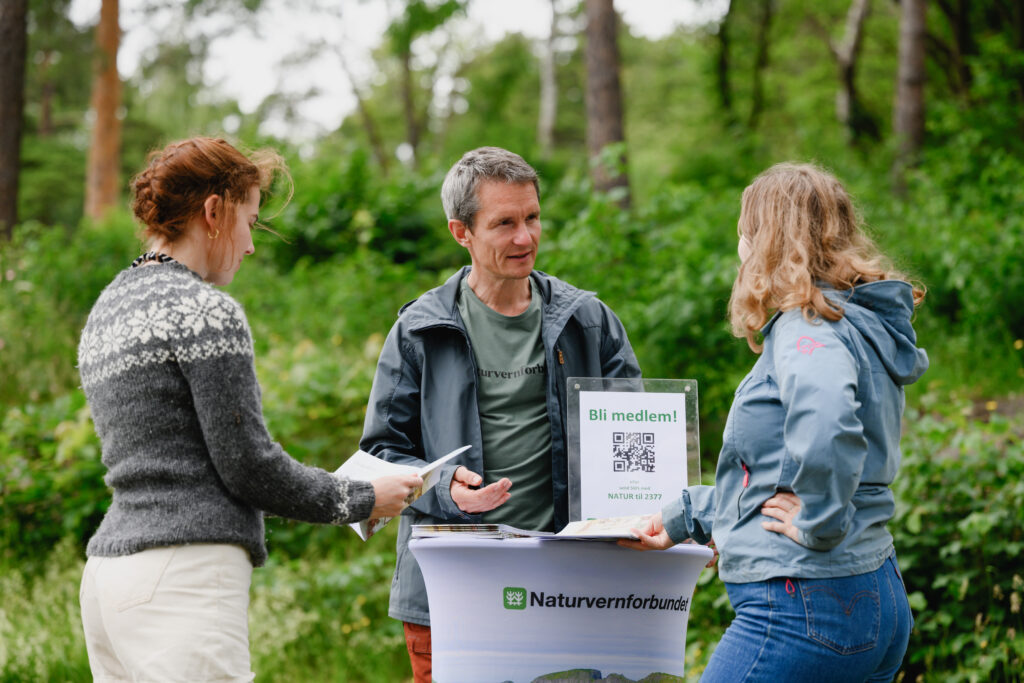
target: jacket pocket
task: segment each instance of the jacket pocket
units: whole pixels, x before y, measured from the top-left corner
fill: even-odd
[[[806,614],[808,637],[841,655],[849,655],[873,649],[877,646],[880,627],[880,604],[877,574],[873,572],[856,576],[828,579],[797,579]]]
[[[430,628],[415,624],[411,624],[412,628],[406,630],[406,639],[407,647],[411,653],[419,655],[425,655],[430,656],[432,653],[432,641]]]

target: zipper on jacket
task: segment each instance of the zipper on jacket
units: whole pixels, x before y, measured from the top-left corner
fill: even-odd
[[[563,353],[561,349],[556,349],[558,358],[558,361],[560,365],[564,365],[565,361]]]
[[[741,517],[741,505],[742,497],[749,485],[750,472],[745,462],[741,460],[740,461],[741,466],[744,473],[742,484],[743,488],[737,498],[737,518]]]

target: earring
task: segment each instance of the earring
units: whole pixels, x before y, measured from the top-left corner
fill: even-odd
[[[219,228],[214,232],[212,233],[208,231],[208,235],[209,239],[213,240],[217,238],[219,235]]]

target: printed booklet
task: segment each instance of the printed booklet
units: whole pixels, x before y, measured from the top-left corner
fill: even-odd
[[[412,538],[438,537],[453,534],[461,534],[469,537],[498,539],[515,538],[539,538],[545,540],[607,540],[628,539],[639,540],[631,529],[640,528],[652,517],[648,514],[585,520],[570,523],[558,533],[520,529],[504,524],[456,524],[412,525]]]
[[[444,464],[471,447],[466,445],[449,453],[441,458],[421,467],[399,464],[383,460],[360,450],[355,453],[334,472],[352,479],[371,481],[379,477],[402,474],[419,474],[423,480],[423,485],[408,497],[406,507],[435,485],[439,479],[439,468]],[[391,517],[355,521],[349,525],[364,542],[390,521]]]

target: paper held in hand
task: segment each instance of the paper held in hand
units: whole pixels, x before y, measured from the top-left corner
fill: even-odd
[[[419,474],[423,480],[423,485],[408,498],[406,507],[435,485],[440,477],[439,468],[446,463],[472,446],[466,445],[451,452],[439,459],[420,467],[394,463],[380,459],[361,450],[357,451],[341,466],[334,472],[352,479],[370,481],[383,476],[406,474]],[[393,518],[388,517],[358,521],[349,525],[364,542]]]

